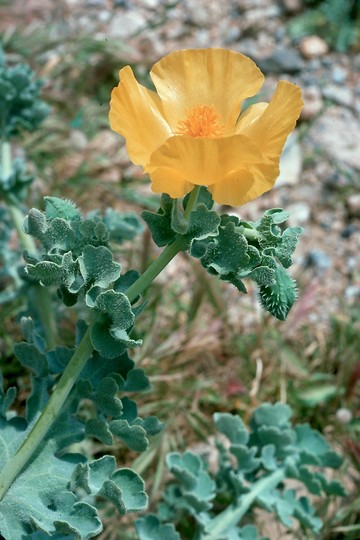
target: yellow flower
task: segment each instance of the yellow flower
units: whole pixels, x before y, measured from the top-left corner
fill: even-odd
[[[154,65],[149,73],[158,93],[149,90],[137,82],[131,68],[127,66],[120,70],[120,84],[112,91],[110,114],[110,127],[125,138],[129,156],[134,163],[142,166],[152,179],[152,191],[159,193],[167,193],[173,198],[181,197],[192,190],[195,185],[207,186],[216,202],[234,206],[246,203],[272,188],[279,173],[279,158],[287,137],[294,127],[302,107],[301,90],[295,85],[285,81],[280,81],[270,102],[254,104],[241,113],[242,102],[247,98],[256,95],[263,83],[264,76],[252,60],[239,53],[223,49],[200,49],[196,50],[180,50],[167,55]]]

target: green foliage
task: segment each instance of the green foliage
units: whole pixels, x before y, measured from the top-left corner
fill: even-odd
[[[43,83],[37,79],[33,71],[26,64],[18,64],[12,67],[6,65],[4,59],[0,64],[0,136],[5,140],[11,137],[16,136],[25,131],[34,131],[49,113],[50,109],[48,105],[40,99],[40,93]]]
[[[345,496],[344,489],[338,481],[327,479],[324,468],[338,468],[342,460],[330,447],[322,435],[305,424],[291,426],[291,409],[286,405],[278,404],[263,404],[254,411],[248,429],[238,416],[227,413],[215,413],[214,419],[217,430],[222,437],[217,440],[218,466],[214,473],[209,471],[206,462],[198,455],[188,451],[183,454],[172,453],[167,456],[167,466],[177,480],[166,488],[156,516],[150,515],[137,521],[136,528],[140,540],[157,540],[168,526],[169,538],[180,538],[172,526],[176,526],[179,531],[188,531],[184,537],[203,540],[244,539],[242,540],[259,539],[259,534],[254,526],[242,526],[242,519],[250,514],[253,508],[260,507],[272,513],[287,527],[293,527],[295,518],[304,530],[308,529],[318,535],[322,525],[309,498],[303,495],[298,498],[296,490],[287,486],[286,479],[295,479],[314,495]]]
[[[123,215],[114,211],[106,213],[104,217],[97,213],[88,218],[82,218],[81,214],[72,202],[51,197],[45,197],[45,213],[34,209],[29,212],[24,224],[25,231],[41,242],[45,250],[40,260],[32,254],[26,254],[28,276],[46,285],[56,284],[60,286],[60,292],[66,303],[75,304],[79,296],[88,295],[88,303],[92,308],[95,303],[94,292],[105,289],[120,276],[121,265],[113,261],[113,257],[109,247],[109,242],[113,239],[120,243],[133,237],[142,230],[142,226],[135,215]]]
[[[290,227],[282,230],[280,226],[290,215],[282,209],[274,209],[266,211],[262,219],[255,223],[245,222],[236,217],[225,214],[220,216],[212,210],[213,202],[209,193],[205,188],[201,188],[197,203],[188,220],[185,219],[183,210],[179,209],[178,203],[167,195],[162,195],[160,208],[157,213],[145,211],[143,217],[148,225],[155,243],[161,247],[173,242],[178,236],[182,236],[186,241],[190,254],[194,257],[200,259],[201,263],[211,275],[216,275],[220,279],[235,285],[240,292],[247,293],[243,279],[252,279],[259,287],[259,296],[262,307],[281,320],[285,319],[296,298],[297,292],[295,281],[284,271],[292,265],[292,255],[297,245],[299,236],[302,232],[302,227]],[[188,196],[183,203],[185,208],[188,201]]]
[[[8,175],[4,169],[3,164],[0,163],[0,198],[6,198],[6,194],[14,197],[18,200],[23,200],[27,192],[27,188],[33,182],[34,177],[26,172],[24,161],[20,159],[14,159]]]
[[[274,316],[281,320],[285,320],[297,296],[297,289],[296,282],[288,275],[283,267],[278,264],[275,269],[274,279],[274,283],[269,285],[261,285],[259,289],[259,298],[262,306]]]
[[[308,8],[289,22],[288,29],[291,37],[295,39],[299,39],[307,35],[315,34],[321,36],[331,47],[340,52],[345,52],[351,47],[360,43],[360,34],[359,30],[360,16],[360,5],[358,0],[343,0],[340,2],[337,0],[323,0],[319,2],[311,2],[315,7]]]
[[[136,525],[136,529],[140,540],[181,540],[179,533],[177,533],[173,524],[161,524],[160,520],[154,514],[150,514],[141,519],[137,520]]]
[[[157,213],[146,211],[143,212],[142,216],[149,228],[155,243],[160,247],[167,245],[175,239],[177,234],[184,236],[189,247],[195,239],[199,240],[217,234],[218,227],[220,222],[219,217],[216,212],[211,210],[213,202],[209,193],[205,188],[201,188],[196,206],[190,215],[188,220],[184,218],[184,214],[189,198],[184,198],[183,204],[183,208],[179,209],[178,202],[165,194],[162,195],[160,208]]]
[[[217,236],[208,237],[199,241],[194,240],[189,253],[198,258],[210,274],[217,275],[220,279],[231,283],[237,287],[240,292],[247,292],[243,279],[252,279],[259,287],[259,295],[262,306],[274,316],[281,320],[285,319],[296,298],[296,285],[293,279],[287,274],[286,270],[292,263],[292,255],[298,242],[298,238],[302,231],[301,227],[290,227],[283,231],[279,225],[286,221],[289,214],[281,209],[273,209],[265,212],[263,218],[255,223],[247,223],[234,216],[222,215]]]
[[[120,514],[136,511],[146,508],[147,500],[142,479],[129,468],[116,469],[115,458],[106,456],[91,461],[79,453],[69,453],[69,446],[88,437],[95,438],[110,446],[117,438],[134,451],[144,451],[148,445],[148,437],[159,432],[163,426],[154,416],[143,419],[138,416],[136,403],[125,396],[118,398],[119,393],[144,391],[150,387],[144,371],[137,369],[125,350],[122,355],[112,359],[103,358],[96,351],[90,358],[71,393],[68,401],[43,442],[26,467],[18,476],[0,503],[1,533],[8,540],[15,540],[38,529],[50,535],[64,534],[76,539],[91,538],[101,531],[102,525],[96,509],[93,505],[94,497],[100,497],[113,504]],[[74,352],[65,347],[57,347],[55,351],[46,352],[30,320],[24,320],[23,329],[28,341],[18,344],[15,349],[18,360],[32,372],[32,389],[26,403],[26,415],[22,417],[8,411],[17,395],[14,387],[0,393],[1,416],[0,421],[0,450],[4,468],[27,436],[48,400],[50,390],[56,382],[56,375],[64,370]],[[80,405],[84,399],[93,405],[84,416]],[[17,506],[21,499],[21,511]],[[19,510],[13,512],[15,505]]]
[[[21,255],[20,250],[15,248],[9,249],[13,229],[11,219],[8,211],[4,206],[0,206],[0,276],[4,283],[11,282],[19,283],[19,278],[17,268]],[[0,304],[14,300],[19,292],[16,288],[3,289],[0,293]]]

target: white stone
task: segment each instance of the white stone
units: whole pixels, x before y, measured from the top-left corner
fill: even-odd
[[[349,409],[345,408],[339,408],[336,413],[336,418],[339,422],[343,424],[347,424],[352,420],[353,416],[352,412]]]
[[[109,34],[111,38],[125,39],[130,37],[134,35],[146,26],[147,22],[145,18],[141,13],[134,11],[128,11],[130,12],[116,14],[112,19],[109,28]]]
[[[290,215],[288,222],[290,226],[301,226],[305,224],[309,221],[311,214],[311,210],[308,204],[304,202],[297,202],[286,206],[286,209]]]
[[[360,154],[359,150],[360,132],[360,124],[357,118],[352,114],[350,110],[334,106],[328,108],[325,114],[320,117],[309,130],[308,135],[312,144],[323,149],[332,159],[355,169],[360,170]]]
[[[317,58],[323,56],[327,53],[329,49],[327,43],[322,39],[319,36],[313,35],[311,36],[307,36],[302,39],[299,45],[299,49],[303,56],[308,59]]]
[[[301,118],[304,120],[309,120],[313,118],[318,115],[321,111],[323,106],[323,102],[320,90],[317,86],[310,86],[304,88],[302,92],[304,104],[301,114]]]
[[[300,145],[297,140],[297,135],[293,132],[288,138],[283,150],[280,160],[280,174],[276,182],[275,187],[280,187],[283,185],[291,185],[296,184],[299,180],[302,169],[302,153]]]

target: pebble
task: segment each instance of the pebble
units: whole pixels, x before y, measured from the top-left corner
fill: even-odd
[[[70,138],[71,146],[76,149],[81,150],[85,149],[88,145],[88,140],[86,136],[82,130],[78,129],[72,129],[70,133]]]
[[[334,66],[331,73],[332,79],[334,83],[340,85],[344,84],[347,78],[347,74],[346,70],[345,70],[339,66]]]
[[[153,9],[153,10],[158,8],[159,6],[159,0],[142,0],[143,9],[144,8]]]
[[[264,58],[256,59],[256,62],[260,68],[265,74],[270,73],[274,74],[285,73],[298,73],[303,69],[304,65],[302,58],[296,50],[290,48],[276,47],[272,54]]]
[[[303,202],[297,202],[286,206],[288,207],[286,208],[290,215],[288,222],[290,226],[301,226],[308,222],[310,218],[311,214],[311,208],[307,203]]]
[[[303,6],[302,0],[282,0],[282,3],[286,12],[290,14],[294,14],[299,12],[302,10]]]
[[[352,235],[360,230],[358,226],[354,223],[349,223],[341,232],[341,237],[346,239],[351,237]]]
[[[321,250],[314,249],[314,250],[309,251],[305,260],[305,265],[310,266],[315,268],[321,272],[323,272],[329,269],[331,265],[331,260],[325,252]]]
[[[224,41],[224,43],[228,45],[239,40],[241,34],[241,30],[240,29],[237,25],[233,25],[225,24],[222,28],[222,38]]]
[[[351,89],[345,86],[329,85],[323,88],[322,93],[325,98],[330,100],[340,105],[347,107],[352,107],[354,104],[354,98],[353,93]]]
[[[328,53],[329,48],[326,42],[320,37],[315,35],[310,35],[312,36],[307,36],[302,39],[299,45],[299,49],[302,55],[307,59],[318,58]]]
[[[141,13],[133,11],[129,11],[124,13],[117,13],[113,16],[109,25],[109,34],[111,38],[124,39],[128,38],[134,35],[146,26],[147,22],[145,18]]]
[[[321,111],[323,107],[323,101],[320,89],[316,85],[303,88],[302,92],[303,96],[304,106],[301,113],[301,118],[306,121],[311,119],[317,116]]]
[[[215,7],[213,3],[208,3],[203,1],[195,0],[186,0],[183,5],[187,15],[188,20],[193,24],[199,27],[207,27],[211,26],[214,18],[215,12]],[[219,11],[216,15],[220,15]]]
[[[319,117],[308,132],[307,137],[310,143],[320,150],[324,151],[330,157],[333,162],[337,162],[351,168],[360,170],[360,154],[359,150],[360,130],[360,124],[358,118],[355,117],[350,110],[338,106],[328,107],[325,114]]]
[[[358,285],[350,285],[346,287],[345,292],[345,297],[347,300],[348,301],[352,301],[358,298],[360,298],[360,286]]]
[[[353,416],[352,412],[349,409],[345,408],[339,408],[336,413],[336,418],[339,422],[343,424],[347,424],[352,420]]]
[[[360,218],[360,193],[356,193],[351,195],[346,199],[346,205],[349,217],[356,218]]]

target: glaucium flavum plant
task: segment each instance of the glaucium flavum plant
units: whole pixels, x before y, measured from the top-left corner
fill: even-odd
[[[129,66],[120,71],[121,83],[112,93],[110,116],[111,127],[125,137],[130,158],[150,175],[153,192],[162,193],[159,211],[142,213],[156,244],[165,249],[141,276],[135,269],[122,274],[121,264],[114,260],[113,246],[142,232],[138,219],[108,209],[103,217],[96,209],[85,217],[71,201],[45,196],[45,210],[30,209],[21,229],[17,204],[16,226],[25,251],[23,274],[32,285],[49,291],[56,289],[65,308],[75,306],[78,319],[71,347],[47,339],[46,321],[25,317],[20,321],[24,342],[15,345],[14,352],[21,365],[30,371],[31,387],[22,416],[14,406],[17,388],[0,385],[0,531],[5,540],[86,539],[99,535],[103,527],[97,501],[104,500],[121,515],[146,509],[147,499],[142,478],[130,468],[117,467],[114,457],[106,454],[93,459],[80,443],[90,437],[108,447],[120,441],[133,451],[145,452],[150,438],[164,427],[156,417],[139,418],[135,400],[126,395],[151,388],[146,374],[132,360],[127,349],[141,346],[141,341],[131,337],[135,319],[146,307],[140,296],[179,251],[198,259],[209,273],[246,293],[244,280],[251,279],[258,285],[261,305],[280,320],[285,319],[296,298],[296,284],[287,272],[302,228],[284,228],[288,213],[278,208],[268,210],[256,223],[214,211],[214,202],[235,206],[248,202],[271,188],[278,176],[280,152],[302,109],[300,88],[281,80],[270,103],[256,103],[241,113],[241,102],[259,92],[264,77],[251,60],[236,52],[218,49],[176,51],[159,61],[150,72],[158,94],[138,85]],[[185,481],[180,490],[191,519],[198,513],[196,538],[257,539],[256,528],[230,531],[259,499],[288,523],[292,515],[319,531],[319,523],[313,516],[309,503],[298,502],[293,491],[284,493],[276,488],[288,476],[301,480],[311,492],[339,493],[339,489],[309,471],[307,466],[330,467],[338,464],[320,434],[314,435],[309,428],[290,429],[290,411],[285,406],[266,406],[255,414],[254,434],[250,436],[238,417],[217,415],[218,431],[225,433],[234,445],[240,472],[229,470],[230,461],[223,451],[217,484],[205,473],[198,457],[188,454],[169,457],[170,467]],[[168,540],[179,537],[173,527],[154,515],[137,526],[141,540]],[[0,95],[9,125],[19,111],[10,106],[16,97],[19,80],[4,68],[0,73]],[[6,132],[2,144],[2,187],[6,203],[14,205],[16,200],[11,193],[13,166]],[[222,482],[233,488],[228,503],[229,509],[215,516],[211,501]],[[26,119],[32,93],[28,93],[22,116]],[[308,440],[317,445],[310,454],[304,449]],[[179,487],[166,498],[171,507]],[[164,519],[170,519],[173,511],[168,507]]]

